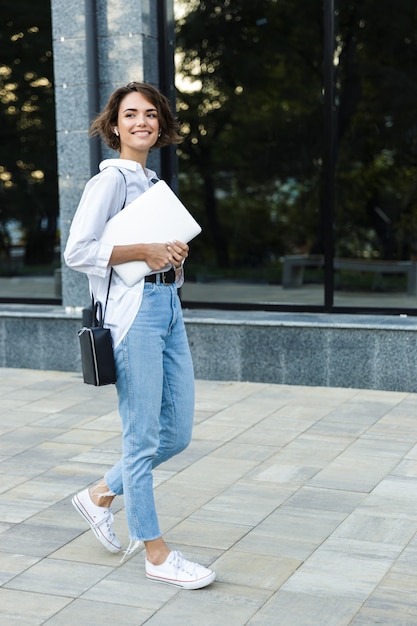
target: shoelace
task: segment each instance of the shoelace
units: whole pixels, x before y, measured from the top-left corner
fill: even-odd
[[[116,537],[112,527],[112,524],[114,520],[114,516],[112,511],[111,509],[107,509],[105,514],[103,515],[102,519],[95,523],[94,522],[94,527],[98,528],[99,527],[104,524],[106,524],[110,537],[112,538]]]
[[[172,551],[170,561],[177,572],[181,570],[192,576],[195,572],[196,568],[198,564],[187,560],[183,556],[180,551]]]
[[[140,540],[133,540],[131,539],[129,544],[127,548],[124,552],[124,554],[120,562],[121,563],[123,563],[126,558],[139,548],[142,543]]]

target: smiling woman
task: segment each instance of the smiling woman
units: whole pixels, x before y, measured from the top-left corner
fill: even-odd
[[[145,571],[148,579],[190,589],[205,587],[215,579],[215,573],[210,569],[187,560],[178,552],[170,550],[161,535],[154,500],[152,474],[153,469],[185,449],[191,440],[194,411],[194,372],[178,292],[183,283],[183,263],[188,256],[188,244],[178,241],[168,241],[161,243],[141,243],[141,233],[137,232],[137,243],[130,245],[115,245],[100,242],[106,223],[128,203],[147,191],[157,180],[157,174],[146,167],[147,156],[152,148],[180,142],[176,122],[165,96],[151,85],[134,82],[113,92],[102,114],[98,116],[91,126],[92,133],[101,135],[107,145],[116,146],[120,154],[120,159],[108,159],[100,164],[100,172],[87,183],[72,224],[64,256],[66,263],[74,269],[87,274],[91,292],[103,305],[106,324],[111,330],[114,346],[119,404],[123,435],[121,459],[92,490],[85,489],[73,497],[73,505],[90,525],[99,541],[111,552],[119,552],[121,546],[112,528],[113,517],[110,506],[115,496],[124,494],[130,542],[125,554],[130,554],[144,542],[146,552]],[[131,261],[145,261],[152,270],[146,277],[129,288],[113,270],[112,266]]]

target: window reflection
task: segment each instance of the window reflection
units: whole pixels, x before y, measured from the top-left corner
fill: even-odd
[[[177,80],[179,117],[185,120],[185,140],[179,152],[180,193],[204,227],[203,235],[193,243],[183,300],[250,300],[307,305],[323,304],[324,263],[323,224],[321,220],[323,173],[323,2],[208,2],[189,5],[178,0],[177,39]],[[334,241],[334,305],[345,307],[413,308],[416,304],[416,143],[414,72],[417,60],[415,3],[403,0],[400,5],[372,0],[366,3],[354,2],[337,4],[334,55],[337,123],[335,141],[337,148]]]
[[[351,294],[352,304],[359,298],[372,299],[376,306],[386,302],[391,306],[416,306],[416,280],[417,190],[415,185],[417,160],[417,135],[415,111],[415,70],[417,55],[415,43],[416,23],[415,5],[411,2],[403,1],[394,6],[391,2],[341,3],[339,19],[339,42],[340,50],[338,72],[339,104],[339,117],[337,179],[335,273],[336,303],[340,303]]]
[[[57,171],[55,140],[55,117],[54,106],[50,2],[41,0],[36,5],[36,14],[30,10],[22,10],[21,3],[6,3],[2,10],[2,37],[0,41],[0,109],[2,122],[0,148],[0,301],[22,299],[60,301],[59,276],[60,257],[59,253]]]
[[[180,120],[184,119],[185,139],[179,150],[180,192],[185,202],[203,225],[203,235],[193,242],[191,260],[187,265],[187,282],[183,289],[183,300],[204,298],[211,301],[298,302],[323,304],[323,273],[321,267],[303,266],[303,288],[297,290],[293,284],[282,285],[284,259],[288,257],[321,254],[320,225],[320,210],[323,128],[322,100],[322,29],[321,2],[302,3],[302,21],[295,3],[262,2],[252,3],[239,1],[231,3],[209,2],[197,4],[185,12],[185,3],[176,3],[182,10],[177,21],[177,97]]]
[[[182,294],[184,302],[323,307],[325,287],[323,221],[324,84],[323,67],[323,2],[318,0],[199,1],[176,0],[176,78],[178,113],[185,138],[178,151],[180,196],[203,226],[203,234],[193,242]],[[417,135],[415,116],[415,84],[417,16],[413,0],[353,2],[336,2],[334,57],[337,123],[334,141],[337,149],[333,265],[335,307],[371,307],[403,311],[417,307],[417,199],[416,195]],[[34,298],[60,300],[59,231],[50,6],[48,0],[39,0],[35,19],[32,11],[22,11],[11,3],[4,5],[0,63],[0,106],[2,122],[0,148],[0,300]]]

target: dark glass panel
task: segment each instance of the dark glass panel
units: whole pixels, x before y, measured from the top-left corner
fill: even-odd
[[[55,139],[55,121],[50,4],[49,0],[38,0],[35,11],[33,2],[21,0],[18,2],[4,2],[2,8],[0,38],[0,288],[0,299],[43,298],[59,299],[54,278],[54,270],[59,266],[57,169]]]
[[[194,3],[177,2],[177,97],[179,118],[183,123],[185,139],[179,150],[180,193],[183,200],[203,226],[203,234],[192,243],[191,257],[187,265],[187,282],[183,290],[183,300],[323,304],[321,264],[291,267],[292,289],[282,288],[283,259],[289,255],[321,254],[320,215],[323,136],[323,84],[322,67],[323,11],[321,2],[296,0],[279,1],[213,0]],[[302,277],[303,287],[294,288]]]
[[[369,0],[365,2],[340,2],[339,31],[337,44],[338,136],[338,153],[336,189],[335,270],[335,304],[357,305],[358,301],[375,306],[416,307],[417,213],[417,84],[416,77],[417,55],[417,9],[414,1],[400,0],[394,3],[387,0]]]

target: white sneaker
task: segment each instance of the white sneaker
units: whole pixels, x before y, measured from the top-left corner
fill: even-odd
[[[179,551],[171,551],[165,562],[160,565],[154,565],[146,559],[145,566],[147,578],[152,581],[170,584],[186,589],[197,589],[202,588],[210,584],[214,581],[216,576],[215,572],[203,566],[185,559]]]
[[[89,524],[97,538],[106,549],[112,553],[116,553],[120,551],[121,545],[114,533],[112,526],[114,518],[111,508],[100,507],[93,502],[89,494],[89,490],[85,489],[72,498],[72,504],[81,515]]]

